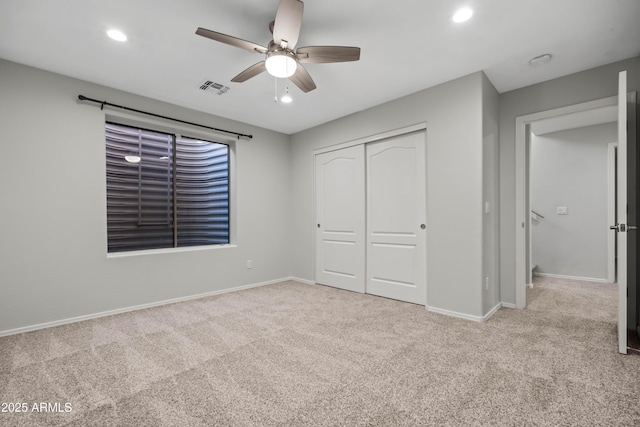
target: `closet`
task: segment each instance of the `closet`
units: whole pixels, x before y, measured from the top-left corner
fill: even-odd
[[[422,130],[315,154],[316,239],[315,262],[315,282],[357,292],[366,293],[426,305],[426,189],[425,166],[425,131]]]

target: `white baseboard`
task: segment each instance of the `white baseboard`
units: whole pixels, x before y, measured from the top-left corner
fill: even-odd
[[[583,277],[575,276],[561,275],[548,273],[536,272],[535,275],[536,276],[555,278],[561,279],[572,280],[585,281],[603,283],[609,283],[607,279],[597,278]]]
[[[515,303],[513,303],[501,302],[502,307],[515,309],[517,308]]]
[[[315,285],[316,283],[315,281],[304,279],[292,276],[291,276],[287,279],[290,280],[298,282],[305,284]]]
[[[427,306],[426,309],[431,312],[450,316],[481,323],[487,321],[491,317],[502,307],[502,303],[498,303],[495,307],[491,309],[488,313],[483,316],[476,316],[464,313],[457,312],[436,307],[431,306]]]
[[[483,316],[483,320],[482,321],[484,322],[488,320],[502,307],[502,303],[500,301],[496,306],[491,309],[488,313]]]
[[[80,316],[47,322],[8,330],[0,331],[0,337],[18,334],[47,328],[99,318],[128,312],[166,305],[181,302],[238,291],[264,286],[290,280],[303,281],[300,279],[290,277],[278,279],[257,283],[245,285],[214,291],[150,303],[133,306]]]

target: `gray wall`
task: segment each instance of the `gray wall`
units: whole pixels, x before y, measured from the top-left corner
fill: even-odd
[[[491,281],[490,292],[482,291],[485,278],[492,268],[500,271],[500,298],[503,302],[515,304],[515,117],[617,94],[617,72],[629,70],[629,90],[640,89],[640,58],[634,58],[499,95],[499,174],[491,165],[495,120],[492,113],[496,106],[494,90],[481,71],[289,137],[251,126],[0,60],[0,123],[3,152],[0,165],[0,193],[2,197],[0,256],[0,331],[207,292],[211,292],[292,276],[313,281],[313,150],[415,124],[427,122],[428,305],[445,310],[482,317],[494,303],[498,282]],[[254,139],[237,143],[237,247],[107,259],[103,112],[95,107],[74,102],[80,94],[256,135]],[[500,208],[491,219],[483,214],[484,201],[493,198]],[[500,262],[493,255],[492,239],[499,241]],[[253,259],[254,269],[246,270],[246,259]],[[499,195],[491,182],[499,177]],[[499,231],[490,227],[498,220]]]
[[[488,79],[483,74],[483,94],[482,98],[483,128],[482,138],[483,150],[483,190],[485,206],[481,207],[483,214],[483,277],[485,281],[482,288],[483,313],[487,313],[500,303],[499,272],[499,158],[498,136],[499,132],[499,94]],[[488,202],[488,214],[486,211]]]
[[[505,93],[500,95],[500,258],[501,301],[515,304],[515,121],[516,117],[533,113],[617,95],[618,75],[619,71],[628,70],[628,91],[636,91],[640,89],[640,58],[633,58],[626,60]]]
[[[291,163],[288,136],[99,86],[9,62],[0,60],[0,120],[2,155],[0,159],[0,193],[2,200],[0,215],[0,332],[33,325],[171,299],[290,277]],[[236,247],[113,258],[107,257],[104,121],[106,112],[95,105],[76,103],[78,94],[157,113],[255,135],[252,141],[239,141],[236,145],[237,210],[233,216],[238,230]],[[253,270],[246,269],[246,259],[253,259]]]
[[[309,130],[292,136],[293,185],[293,243],[291,252],[293,275],[308,280],[314,280],[314,237],[313,150],[378,134],[419,123],[426,123],[427,195],[427,304],[435,308],[475,316],[485,315],[482,304],[483,248],[483,99],[483,88],[492,88],[481,72],[474,74],[410,95]]]
[[[608,144],[617,141],[617,123],[609,123],[531,137],[530,162],[530,193],[532,209],[545,217],[537,221],[532,221],[532,261],[540,273],[605,280],[607,276],[607,239],[610,232],[607,216],[608,178],[607,166]],[[557,215],[558,206],[568,207],[568,215]]]

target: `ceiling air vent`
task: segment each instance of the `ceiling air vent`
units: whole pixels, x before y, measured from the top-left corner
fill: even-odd
[[[215,93],[218,95],[222,95],[226,93],[230,88],[219,83],[217,83],[207,79],[205,79],[198,85],[198,89],[204,91]]]

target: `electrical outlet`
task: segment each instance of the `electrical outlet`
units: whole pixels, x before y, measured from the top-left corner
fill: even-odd
[[[247,265],[247,269],[252,269],[252,260],[247,260],[246,267]]]
[[[485,280],[485,290],[489,290],[489,277],[486,277]]]
[[[566,207],[557,207],[557,215],[567,215],[568,213],[568,208]]]

